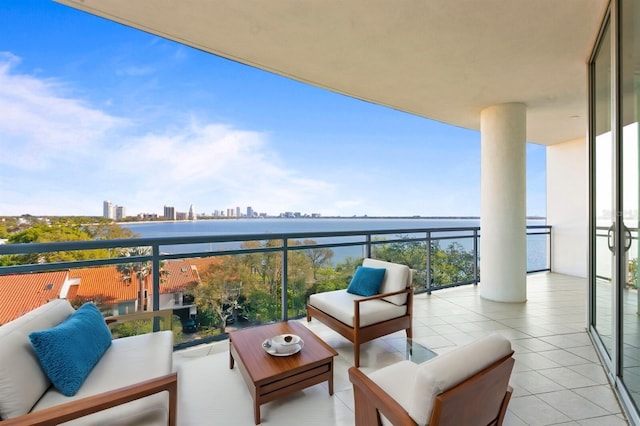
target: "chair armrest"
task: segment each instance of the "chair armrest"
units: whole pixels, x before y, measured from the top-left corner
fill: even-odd
[[[411,315],[410,300],[413,296],[413,288],[406,288],[406,289],[394,292],[378,294],[371,296],[359,299],[354,300],[354,329],[360,329],[360,303],[366,302],[368,301],[381,299],[390,296],[407,293],[407,300],[406,307],[407,305],[409,315]]]
[[[17,425],[55,425],[120,405],[164,391],[169,391],[169,426],[176,426],[177,396],[177,372],[170,374],[131,385],[73,401],[2,421],[2,426]]]
[[[348,371],[350,380],[353,385],[354,393],[356,424],[357,426],[364,425],[380,424],[378,412],[383,414],[392,424],[397,425],[417,426],[417,424],[409,415],[403,407],[367,376],[355,367],[350,367]]]
[[[368,301],[373,300],[380,299],[391,296],[407,293],[409,297],[411,297],[413,293],[413,289],[411,288],[406,288],[406,289],[388,293],[377,294],[372,296],[370,296],[355,300],[353,301],[357,304]]]

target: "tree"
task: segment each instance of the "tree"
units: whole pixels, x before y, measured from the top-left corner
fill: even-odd
[[[324,266],[329,265],[334,253],[331,249],[327,248],[316,247],[305,250],[305,255],[309,258],[313,272],[313,277],[314,281],[317,280],[317,272],[320,267]],[[302,244],[307,245],[316,244],[316,241],[310,240],[304,240]]]
[[[117,264],[117,270],[123,274],[123,281],[132,281],[134,276],[137,279],[138,285],[137,311],[147,310],[145,302],[146,298],[145,291],[145,283],[148,276],[152,274],[153,268],[152,261],[138,261],[132,262]],[[124,257],[151,256],[152,252],[151,247],[139,247],[125,248],[120,251],[120,255]],[[166,272],[162,268],[164,262],[160,262],[160,276],[166,275]]]
[[[130,238],[136,236],[133,232],[118,225],[109,222],[102,218],[74,217],[61,217],[38,219],[27,215],[21,218],[21,224],[16,221],[5,221],[0,223],[7,223],[11,230],[7,243],[12,244],[59,242],[74,241],[86,241],[98,239]],[[51,263],[55,262],[104,258],[110,257],[107,249],[62,251],[39,254],[32,254],[4,256],[0,259],[0,264],[5,265],[44,263]]]
[[[238,256],[220,256],[201,276],[202,282],[193,287],[192,290],[195,296],[195,300],[199,310],[211,311],[215,314],[219,321],[220,332],[225,333],[228,319],[243,308],[240,299],[243,284],[241,278],[246,272],[245,268]]]
[[[431,241],[430,249],[431,279],[431,284],[437,286],[467,282],[473,280],[473,269],[475,257],[472,251],[468,251],[458,242],[451,242],[445,249],[441,248],[439,241]],[[408,265],[413,271],[413,278],[418,287],[426,288],[426,267],[427,259],[426,242],[416,241],[407,241],[375,245],[373,251],[373,257],[381,260]]]

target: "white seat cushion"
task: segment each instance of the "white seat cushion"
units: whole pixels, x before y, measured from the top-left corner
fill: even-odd
[[[74,397],[67,397],[52,387],[43,396],[34,407],[33,411],[39,410],[110,390],[134,384],[146,380],[168,374],[172,372],[173,335],[170,330],[115,339],[91,372]],[[100,412],[65,424],[108,424],[112,425],[127,424],[166,424],[168,417],[168,394],[164,392]]]
[[[309,305],[313,306],[352,328],[354,325],[354,300],[362,299],[365,297],[349,293],[345,290],[337,290],[328,292],[314,294],[309,297]],[[383,299],[366,301],[360,304],[360,328],[405,315],[407,310],[406,305],[397,305],[388,302]]]
[[[381,283],[379,293],[389,293],[403,290],[411,286],[411,280],[412,276],[410,268],[406,265],[398,264],[369,258],[365,258],[363,262],[363,266],[375,268],[382,268],[386,269],[385,277]],[[405,294],[383,298],[386,300],[397,305],[405,305],[407,300],[407,295]]]
[[[487,367],[507,355],[511,352],[511,345],[509,340],[498,334],[492,334],[460,347],[418,365],[411,366],[409,361],[403,361],[389,366],[372,373],[368,376],[402,406],[418,425],[425,425],[430,417],[435,397],[439,394],[449,389]]]

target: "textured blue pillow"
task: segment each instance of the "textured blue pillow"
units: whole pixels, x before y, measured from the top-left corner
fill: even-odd
[[[111,333],[101,313],[93,303],[85,303],[64,321],[53,328],[31,332],[29,338],[42,367],[46,374],[57,389],[66,396],[74,396],[90,372],[111,344]]]
[[[379,293],[378,292],[386,272],[386,268],[375,268],[359,266],[356,270],[354,275],[347,289],[347,292],[363,296],[371,296]]]

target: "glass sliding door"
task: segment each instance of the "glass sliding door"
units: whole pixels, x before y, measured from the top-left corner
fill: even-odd
[[[640,256],[639,239],[640,215],[640,0],[615,0],[610,3],[610,8],[590,62],[589,71],[590,113],[589,130],[590,164],[590,236],[590,331],[596,342],[607,372],[615,382],[615,389],[633,424],[640,424],[640,299],[637,294],[640,283]]]
[[[615,155],[612,128],[611,43],[610,25],[607,24],[600,39],[591,67],[591,121],[592,200],[592,235],[596,235],[593,243],[592,268],[592,278],[591,325],[596,331],[610,362],[614,353],[615,322],[614,318],[615,298],[615,264],[616,260],[615,245],[616,236],[614,195]]]
[[[622,335],[621,350],[621,376],[630,398],[636,407],[640,406],[640,310],[638,294],[638,286],[640,279],[640,270],[638,263],[638,229],[640,225],[639,169],[640,165],[639,135],[640,103],[640,6],[637,0],[622,0],[620,4],[619,22],[620,82],[620,109],[619,113],[620,127],[619,148],[621,152],[620,158],[621,180],[618,190],[622,203],[621,215],[623,229],[625,236],[622,249],[624,278],[621,282],[621,331]]]

